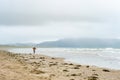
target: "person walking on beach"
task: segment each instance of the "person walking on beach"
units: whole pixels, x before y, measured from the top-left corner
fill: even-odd
[[[35,55],[36,49],[36,47],[33,47],[33,52]]]

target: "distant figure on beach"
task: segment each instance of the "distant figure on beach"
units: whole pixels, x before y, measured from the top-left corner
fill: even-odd
[[[36,49],[36,47],[33,47],[33,52],[35,55]]]

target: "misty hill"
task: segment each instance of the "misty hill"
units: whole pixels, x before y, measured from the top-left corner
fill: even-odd
[[[7,46],[16,47],[32,47],[37,45],[34,43],[16,43],[12,44],[8,44],[2,46],[6,46],[7,45]]]
[[[37,44],[31,43],[16,43],[11,45],[18,46],[33,46]]]
[[[81,48],[105,48],[109,47],[114,48],[120,48],[120,40],[118,39],[104,39],[90,38],[81,38],[79,39],[63,39],[55,41],[49,41],[38,44],[36,45],[39,47],[71,47],[76,48],[74,47],[78,48],[76,47]]]

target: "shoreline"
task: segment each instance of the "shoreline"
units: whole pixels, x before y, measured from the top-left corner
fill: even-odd
[[[39,54],[16,54],[11,52],[0,50],[0,77],[4,77],[2,78],[0,78],[0,80],[13,80],[13,79],[20,80],[53,80],[120,80],[120,75],[119,77],[120,71],[120,70],[116,70],[104,68],[100,68],[95,66],[83,65],[81,65],[69,62],[65,62],[63,58],[56,58],[43,55]],[[12,75],[12,73],[9,77],[11,77],[11,79],[8,78],[8,71],[11,73],[16,72],[18,73],[13,73],[17,75]],[[10,65],[8,67],[8,61]],[[5,77],[3,76],[4,74],[5,76]],[[21,78],[21,79],[19,78],[20,76]],[[13,71],[14,70],[16,71]],[[24,77],[25,76],[27,77]],[[29,79],[30,78],[32,79]]]
[[[78,49],[69,49],[63,48],[65,49],[53,48],[37,48],[36,53],[39,54],[50,56],[52,57],[65,58],[65,61],[69,61],[73,63],[85,65],[89,65],[93,66],[93,65],[98,67],[111,69],[116,70],[120,70],[120,69],[119,65],[120,67],[119,61],[120,63],[120,59],[118,58],[120,55],[119,53],[116,53],[116,50],[113,50],[114,53],[111,52],[111,50],[107,50],[106,52],[106,49],[103,49],[103,51],[96,49],[95,51],[93,50],[89,50],[85,49],[85,50],[80,48]],[[15,53],[23,53],[24,55],[24,53],[28,54],[26,53],[30,54],[32,51],[32,49],[30,48],[14,48],[16,49],[11,49],[8,51]],[[117,54],[114,54],[115,53]]]

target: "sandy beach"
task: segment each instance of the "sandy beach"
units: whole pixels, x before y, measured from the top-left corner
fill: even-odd
[[[4,50],[0,50],[0,80],[120,80],[120,70],[114,70],[99,68],[94,66],[84,65],[76,64],[68,62],[68,63],[63,61],[65,60],[61,58],[56,58],[42,55],[38,54],[17,54],[8,52]]]

